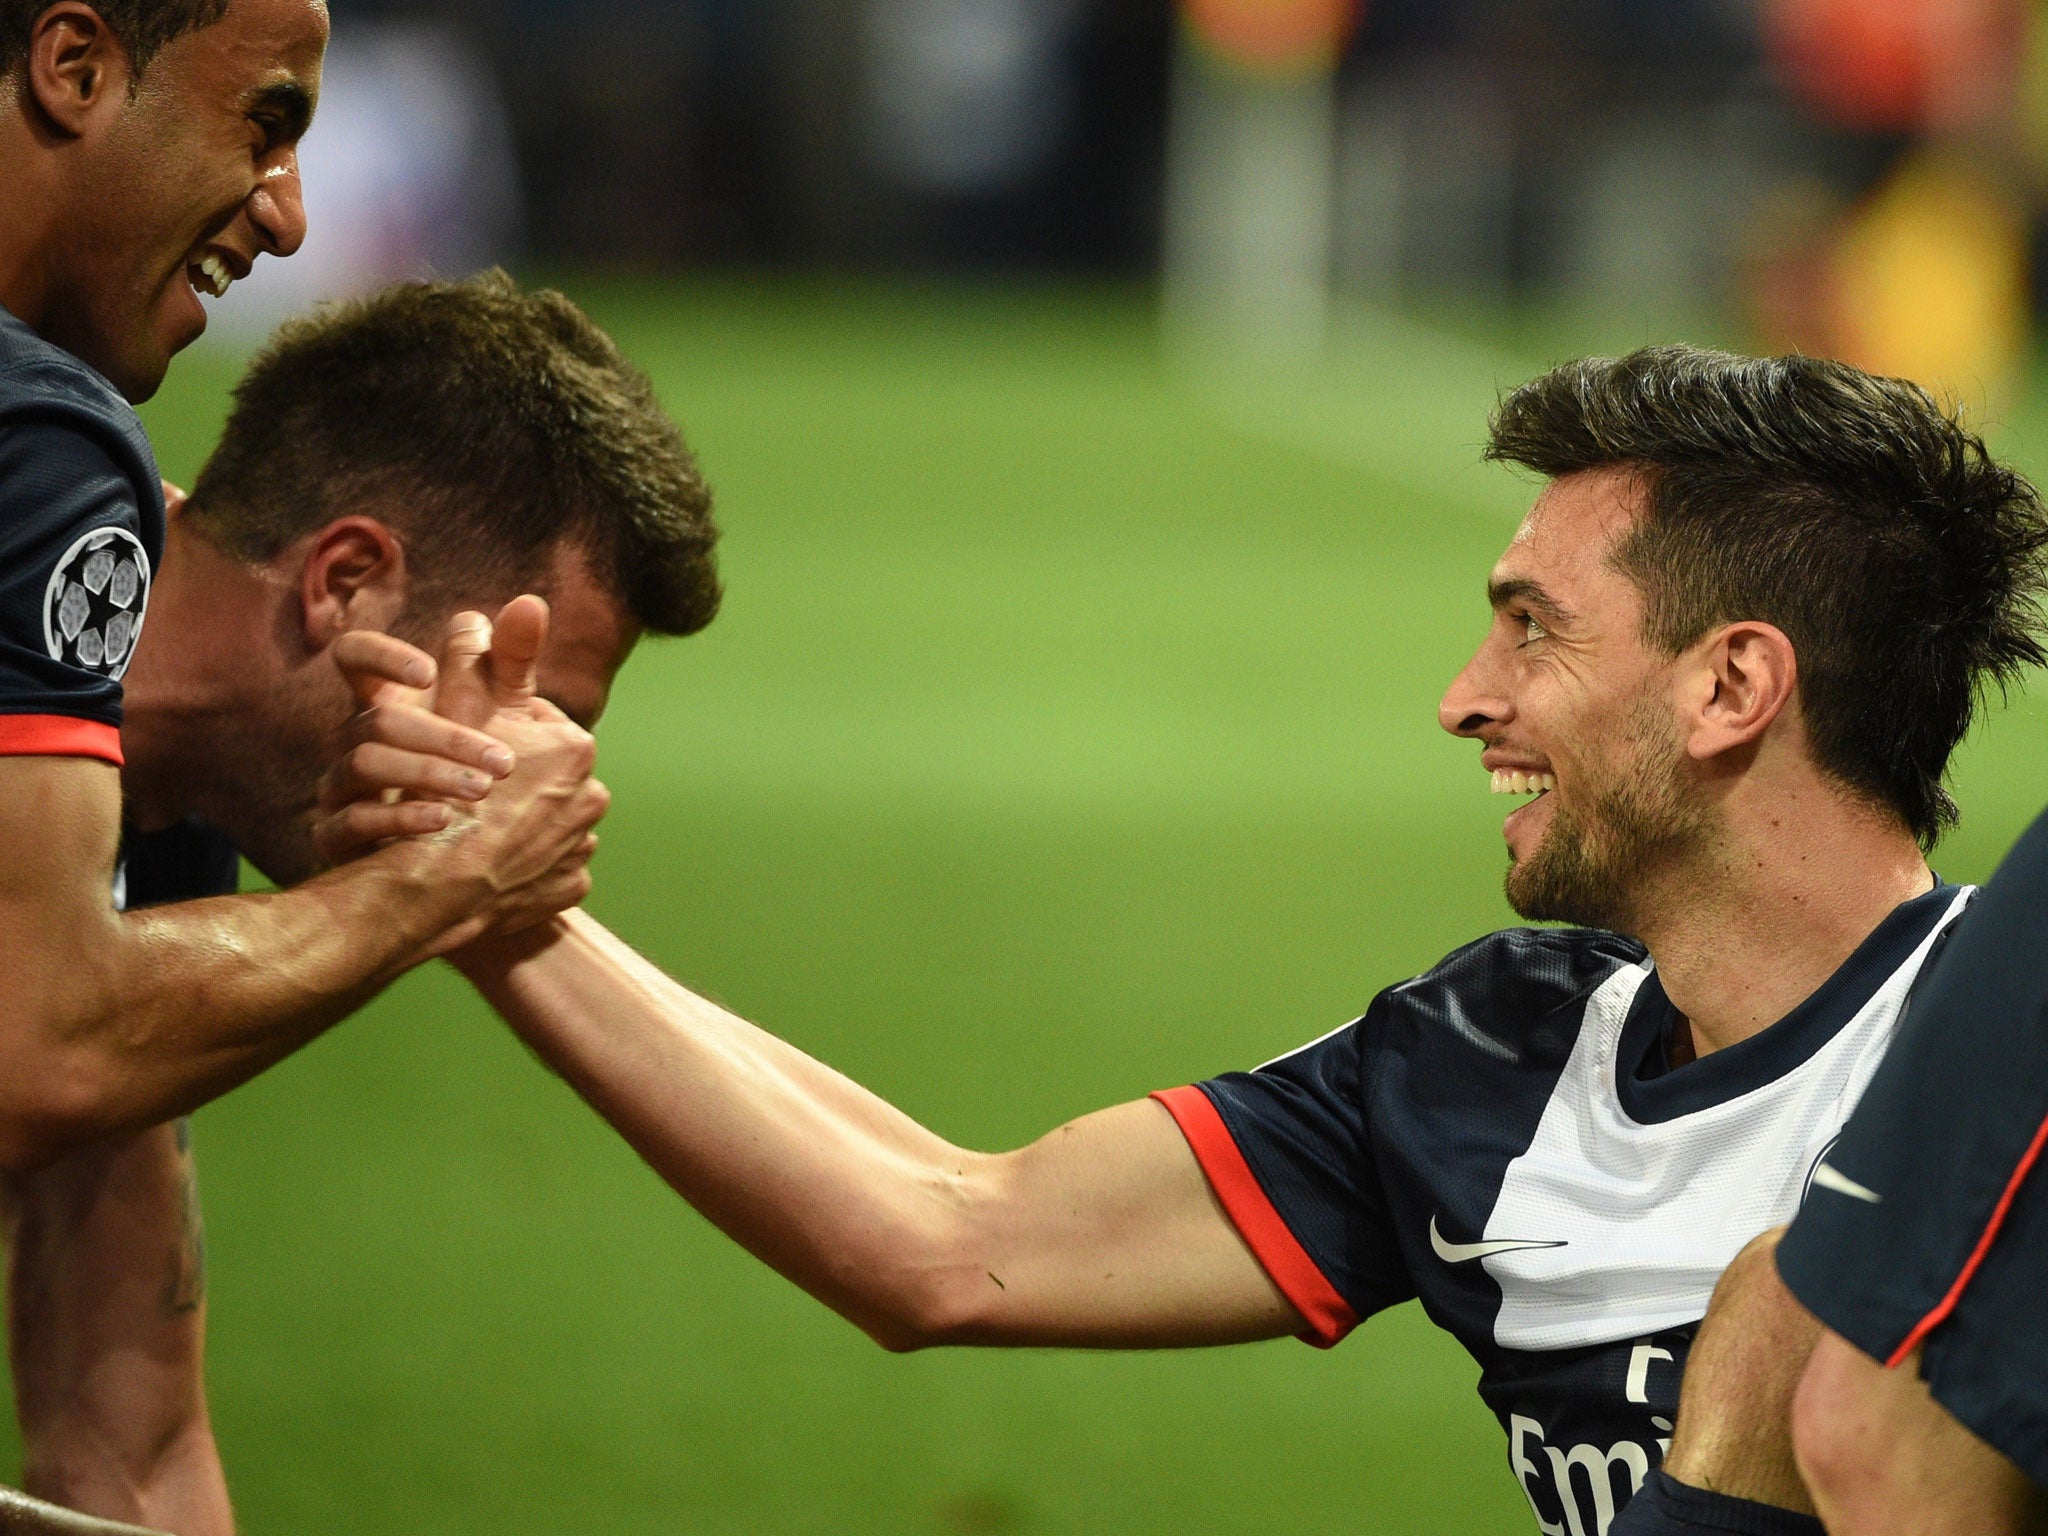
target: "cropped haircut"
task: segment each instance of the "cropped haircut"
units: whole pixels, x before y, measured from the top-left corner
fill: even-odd
[[[1856,793],[1895,811],[1927,849],[1958,819],[1943,782],[1949,759],[1990,687],[2003,691],[2044,660],[2042,594],[2048,570],[2048,525],[2035,487],[1990,456],[1982,440],[1914,383],[1870,375],[1838,362],[1795,356],[1759,360],[1672,344],[1564,364],[1503,397],[1494,415],[1486,456],[1554,477],[1612,467],[1636,473],[1641,509],[1610,559],[1644,594],[1643,640],[1673,656],[1721,624],[1759,620],[1781,629],[1796,651],[1800,702],[1818,766]]]
[[[223,19],[230,0],[91,0],[91,5],[128,52],[134,76],[139,77],[162,47],[188,32],[199,30]],[[36,21],[51,7],[51,0],[0,0],[0,79],[11,73],[25,56]]]
[[[262,563],[337,517],[360,509],[390,524],[405,544],[415,614],[443,600],[473,600],[533,584],[564,539],[584,553],[596,578],[646,631],[682,635],[703,629],[720,605],[711,492],[647,378],[583,312],[557,291],[523,292],[500,270],[465,281],[404,283],[359,300],[327,305],[281,326],[242,377],[222,439],[198,477],[186,515],[214,544],[250,563]]]

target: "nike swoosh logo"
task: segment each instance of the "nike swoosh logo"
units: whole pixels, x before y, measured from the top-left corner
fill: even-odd
[[[1851,1179],[1824,1161],[1816,1166],[1812,1181],[1815,1185],[1873,1204],[1880,1203],[1882,1198],[1879,1194]]]
[[[1460,1264],[1511,1251],[1545,1249],[1567,1246],[1564,1240],[1488,1240],[1470,1243],[1452,1243],[1443,1238],[1432,1214],[1429,1231],[1431,1246],[1437,1257],[1447,1264]]]

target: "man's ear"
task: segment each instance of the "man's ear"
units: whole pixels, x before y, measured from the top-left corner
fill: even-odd
[[[305,642],[312,651],[323,650],[342,634],[356,629],[388,630],[404,610],[408,586],[403,542],[387,525],[371,517],[349,516],[324,526],[300,546],[306,552],[298,583]]]
[[[31,104],[46,127],[60,137],[77,140],[122,108],[134,79],[128,50],[95,9],[76,0],[62,0],[42,12],[33,26],[26,55],[24,104]]]
[[[1692,649],[1694,664],[1686,679],[1683,701],[1687,753],[1696,760],[1705,761],[1757,742],[1795,698],[1798,682],[1796,654],[1784,632],[1769,624],[1747,621],[1715,630]]]

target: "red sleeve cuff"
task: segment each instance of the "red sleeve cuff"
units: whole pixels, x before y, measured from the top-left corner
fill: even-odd
[[[102,760],[118,767],[124,762],[118,728],[103,722],[57,715],[0,714],[0,756],[77,756]]]
[[[1340,1341],[1358,1322],[1356,1314],[1307,1253],[1265,1193],[1213,1103],[1198,1087],[1188,1086],[1152,1093],[1174,1118],[1229,1217],[1266,1272],[1309,1325],[1301,1338],[1326,1349]]]

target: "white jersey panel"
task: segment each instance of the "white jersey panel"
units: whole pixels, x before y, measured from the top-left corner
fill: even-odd
[[[1836,1138],[1888,1045],[1909,990],[1936,939],[1967,905],[1972,892],[1960,888],[1938,924],[1835,1036],[1795,1069],[1738,1097],[1657,1123],[1640,1123],[1626,1112],[1616,1088],[1618,1048],[1630,1006],[1649,973],[1647,963],[1619,970],[1590,997],[1579,1036],[1526,1152],[1511,1162],[1483,1233],[1485,1240],[1538,1245],[1488,1255],[1481,1261],[1504,1297],[1493,1331],[1500,1347],[1521,1350],[1558,1350],[1621,1341],[1692,1324],[1703,1315],[1717,1279],[1746,1242],[1795,1215],[1815,1165]]]

